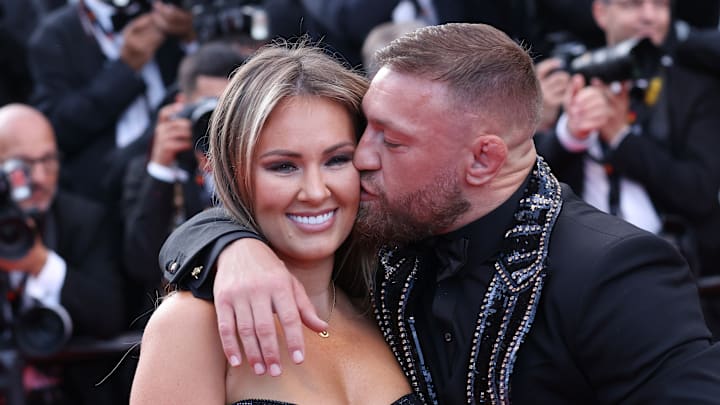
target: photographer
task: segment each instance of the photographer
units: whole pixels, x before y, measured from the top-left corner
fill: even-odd
[[[193,50],[195,37],[190,12],[162,1],[138,0],[78,0],[62,7],[44,18],[30,40],[28,51],[31,71],[36,86],[31,100],[52,122],[64,158],[61,179],[64,188],[104,203],[113,210],[119,190],[107,190],[105,183],[113,152],[126,147],[143,134],[150,124],[152,113],[165,97],[167,86],[174,82],[178,64],[185,53]]]
[[[717,273],[720,260],[720,206],[717,199],[720,186],[720,139],[716,130],[720,127],[720,84],[717,79],[687,68],[665,56],[654,75],[620,83],[604,83],[596,78],[572,77],[563,104],[563,112],[554,133],[535,136],[538,150],[548,161],[560,179],[568,183],[592,205],[623,218],[637,226],[668,238],[683,252],[695,271],[702,275]],[[676,40],[671,29],[671,2],[667,0],[594,0],[592,9],[595,20],[605,33],[607,44],[611,47],[631,38],[647,38],[669,56],[674,56]],[[718,335],[717,317],[706,312],[711,329]]]
[[[38,306],[53,308],[61,307],[69,316],[69,324],[65,324],[65,330],[75,336],[110,337],[123,330],[126,324],[124,309],[122,280],[115,252],[117,245],[103,208],[96,203],[58,189],[59,156],[52,128],[48,120],[37,110],[21,104],[10,104],[0,108],[0,163],[20,162],[29,174],[29,183],[31,194],[17,203],[18,210],[11,210],[9,206],[2,207],[2,215],[18,213],[19,219],[28,223],[35,234],[32,246],[18,259],[0,257],[0,267],[4,285],[15,299],[8,303],[15,310],[11,318],[16,333],[14,345],[27,350],[30,343],[22,338],[45,333],[41,325],[20,322],[24,313]],[[73,389],[66,385],[68,395],[85,395],[84,390],[97,380],[97,373],[86,373],[75,368],[72,372],[63,372],[63,384],[83,386],[83,392],[70,393]],[[82,402],[78,396],[76,403],[110,403],[97,396],[96,401]],[[30,348],[40,352],[47,351],[48,347]],[[3,239],[1,243],[9,243],[9,239]],[[99,390],[91,395],[101,395]]]
[[[244,62],[244,57],[231,45],[223,43],[208,43],[203,45],[193,54],[186,57],[181,64],[178,74],[179,93],[175,102],[164,107],[159,112],[149,156],[138,156],[131,161],[126,172],[123,195],[124,220],[126,230],[124,247],[127,272],[130,278],[146,296],[135,298],[133,314],[138,315],[154,307],[154,299],[162,278],[157,258],[161,245],[169,233],[184,220],[210,206],[212,191],[212,181],[205,164],[206,147],[203,139],[207,128],[207,121],[215,100],[227,86],[229,74]]]

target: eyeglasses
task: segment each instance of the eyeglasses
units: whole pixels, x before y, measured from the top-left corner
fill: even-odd
[[[59,165],[61,156],[58,152],[52,152],[38,158],[19,157],[15,157],[7,160],[13,159],[20,161],[30,170],[34,169],[35,166],[38,165],[42,166],[45,171],[50,172],[54,172],[58,171],[60,164]]]
[[[638,10],[642,8],[646,3],[650,3],[653,7],[658,8],[669,8],[670,4],[670,0],[606,0],[606,3],[615,5],[626,10]]]

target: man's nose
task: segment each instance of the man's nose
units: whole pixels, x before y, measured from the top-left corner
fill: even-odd
[[[30,177],[34,183],[41,183],[49,176],[49,171],[47,167],[43,164],[39,162],[34,162],[30,167]]]
[[[366,130],[361,137],[354,155],[353,162],[356,168],[360,171],[373,171],[381,169],[381,163],[378,152],[379,142],[381,142],[381,137],[371,134],[369,130]]]

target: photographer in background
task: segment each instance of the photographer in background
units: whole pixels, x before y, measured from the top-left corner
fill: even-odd
[[[36,234],[34,243],[24,256],[18,259],[0,258],[0,275],[12,293],[7,297],[15,297],[11,305],[15,309],[14,318],[34,306],[56,307],[61,306],[69,315],[73,336],[109,337],[123,330],[126,324],[124,309],[122,281],[116,255],[117,245],[103,208],[98,204],[74,195],[58,190],[59,154],[50,122],[37,110],[21,104],[10,104],[0,108],[0,163],[5,164],[10,161],[22,162],[29,174],[31,194],[17,204]],[[71,366],[62,372],[62,386],[71,403],[112,404],[111,396],[103,397],[104,389],[88,391],[109,369],[107,363],[92,372],[93,362]],[[23,346],[29,342],[16,342],[16,346]],[[22,324],[27,328],[34,325]]]
[[[52,122],[64,158],[60,182],[64,188],[104,203],[113,210],[121,190],[107,190],[105,177],[112,163],[113,152],[125,147],[141,136],[151,123],[152,114],[164,98],[167,86],[174,82],[178,64],[183,56],[194,49],[194,33],[191,12],[159,0],[78,0],[50,13],[43,19],[30,41],[28,53],[35,89],[31,100]]]
[[[172,230],[186,219],[211,205],[212,179],[205,164],[207,145],[204,139],[209,117],[215,102],[227,85],[230,74],[243,63],[245,58],[234,46],[227,43],[216,42],[204,44],[194,53],[186,57],[181,63],[178,74],[179,93],[175,102],[160,109],[149,156],[137,156],[130,162],[125,177],[123,196],[125,235],[124,249],[126,270],[132,282],[137,284],[144,297],[134,297],[131,308],[133,315],[139,315],[154,307],[162,276],[157,258],[161,245]]]
[[[567,182],[587,201],[600,209],[618,216],[637,226],[670,239],[684,254],[699,275],[717,274],[720,261],[720,205],[718,201],[720,186],[720,161],[716,158],[720,150],[720,82],[714,77],[687,68],[670,57],[664,56],[656,74],[637,80],[620,83],[604,83],[596,78],[587,79],[580,75],[571,77],[563,104],[563,112],[553,133],[536,135],[537,149],[547,160],[561,181]],[[605,34],[608,47],[632,38],[648,38],[670,56],[674,56],[676,40],[671,29],[671,0],[595,0],[592,6],[593,16]],[[717,337],[720,332],[720,318],[706,307],[706,319]]]

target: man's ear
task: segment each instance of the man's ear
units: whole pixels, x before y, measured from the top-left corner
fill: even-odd
[[[505,142],[498,135],[480,135],[472,145],[471,149],[473,156],[472,160],[466,169],[466,182],[472,186],[481,186],[486,184],[495,177],[505,162],[507,157],[508,151]]]

